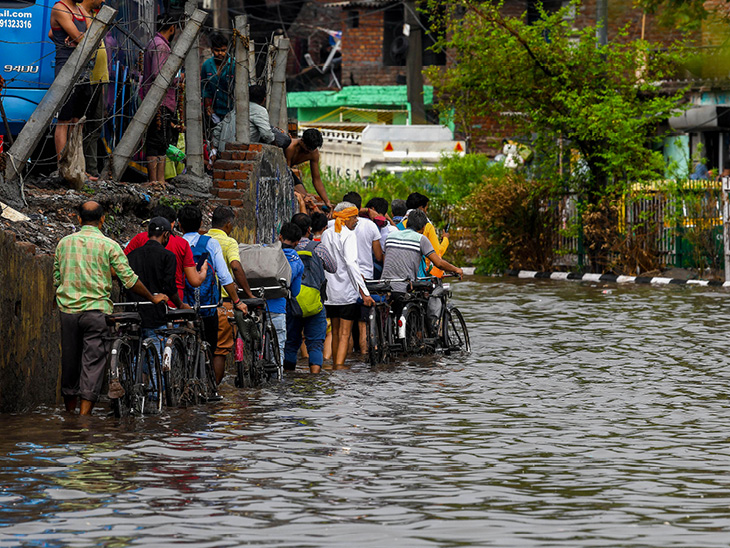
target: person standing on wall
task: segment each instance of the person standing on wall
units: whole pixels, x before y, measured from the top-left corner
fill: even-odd
[[[209,129],[218,125],[233,108],[234,77],[235,71],[233,58],[228,52],[229,40],[219,32],[213,32],[209,38],[213,55],[203,62],[201,70],[201,82],[204,110]]]
[[[80,231],[63,238],[55,250],[53,276],[56,293],[56,301],[60,312],[62,344],[62,366],[61,389],[67,411],[74,412],[80,400],[80,414],[86,415],[90,414],[101,390],[108,354],[106,315],[113,313],[113,304],[111,300],[112,275],[119,277],[124,287],[138,294],[148,301],[158,304],[169,300],[166,294],[152,295],[131,268],[119,244],[102,234],[101,229],[105,219],[104,207],[90,200],[79,207]]]
[[[97,180],[99,175],[98,162],[98,146],[106,116],[106,92],[109,81],[109,72],[107,52],[104,39],[102,40],[95,56],[93,68],[90,75],[90,86],[91,90],[90,99],[86,115],[87,117],[84,127],[83,146],[87,175],[90,180]],[[87,19],[87,27],[91,25],[92,20],[103,4],[105,0],[82,0],[81,7],[92,16]]]
[[[74,48],[80,43],[87,29],[87,22],[91,17],[87,11],[83,8],[80,1],[70,0],[60,0],[53,5],[51,12],[49,37],[55,45],[55,58],[54,73],[57,77],[73,52]],[[76,124],[84,116],[91,97],[91,90],[88,71],[83,70],[80,75],[70,95],[58,112],[56,127],[54,131],[54,143],[58,162],[67,143],[70,126]]]
[[[180,127],[177,121],[177,101],[176,92],[178,82],[174,81],[169,83],[161,105],[147,130],[145,145],[148,164],[148,177],[150,182],[160,182],[164,183],[166,156],[169,145],[177,143]],[[168,16],[159,16],[157,24],[157,33],[148,44],[144,53],[142,85],[140,89],[140,99],[144,99],[163,66],[171,54],[171,43],[177,31],[179,21]]]

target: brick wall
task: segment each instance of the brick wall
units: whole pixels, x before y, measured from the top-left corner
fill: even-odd
[[[385,66],[383,60],[383,32],[384,14],[382,10],[378,11],[359,9],[359,28],[343,28],[343,53],[342,72],[343,85],[349,85],[353,80],[356,85],[396,85],[398,75],[405,77],[406,72],[405,67]]]
[[[214,207],[224,205],[239,208],[244,207],[244,201],[248,198],[252,176],[256,165],[255,160],[262,151],[262,144],[228,143],[225,151],[221,152],[213,167],[213,183],[211,192],[214,197],[211,202]]]

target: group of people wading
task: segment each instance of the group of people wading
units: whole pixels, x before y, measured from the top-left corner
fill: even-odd
[[[147,231],[136,235],[124,248],[101,232],[107,214],[101,204],[89,200],[79,208],[80,230],[62,239],[55,250],[54,280],[61,321],[62,349],[62,392],[67,410],[73,413],[80,404],[80,414],[89,414],[99,398],[107,362],[109,341],[105,316],[112,313],[112,279],[118,278],[129,300],[149,301],[155,305],[140,313],[143,336],[154,336],[155,330],[164,326],[164,305],[191,308],[188,290],[202,285],[212,274],[223,288],[217,314],[203,318],[205,338],[214,352],[213,363],[218,384],[224,378],[227,355],[234,349],[235,323],[228,320],[235,308],[246,315],[247,310],[238,293],[253,298],[237,241],[231,236],[236,220],[236,210],[221,205],[212,212],[210,231],[201,235],[204,214],[197,205],[185,205],[177,212],[164,204],[153,208]],[[426,274],[439,277],[446,271],[461,275],[463,271],[441,258],[450,243],[446,232],[440,240],[426,214],[429,198],[414,192],[404,201],[373,198],[363,207],[358,192],[350,192],[333,208],[329,217],[317,208],[306,213],[304,200],[300,201],[302,210],[281,226],[279,238],[283,254],[290,267],[289,298],[268,299],[267,306],[276,329],[284,370],[295,371],[300,351],[307,359],[310,373],[318,373],[330,357],[333,369],[342,368],[354,346],[366,353],[366,311],[374,303],[365,281],[373,279],[415,279]],[[204,245],[208,260],[195,262],[192,251]],[[394,295],[405,292],[407,283],[393,284]]]

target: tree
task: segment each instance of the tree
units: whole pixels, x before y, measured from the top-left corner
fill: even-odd
[[[455,53],[455,62],[442,69],[431,69],[429,75],[441,98],[442,106],[454,110],[468,123],[484,116],[504,119],[503,112],[512,113],[511,120],[524,135],[536,135],[545,177],[554,163],[557,138],[577,150],[588,169],[588,176],[575,179],[589,203],[598,204],[604,195],[629,182],[656,177],[662,170],[662,154],[651,149],[657,126],[677,111],[683,92],[665,93],[658,83],[673,74],[682,53],[680,47],[661,48],[644,41],[628,40],[623,30],[620,39],[598,47],[595,27],[574,29],[569,7],[550,13],[541,10],[541,18],[529,25],[523,17],[503,16],[500,4],[463,0],[452,4],[452,12],[446,16],[447,33],[438,46]]]

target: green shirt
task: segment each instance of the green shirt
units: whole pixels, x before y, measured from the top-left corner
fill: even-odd
[[[90,310],[99,310],[107,314],[113,313],[113,304],[110,297],[112,286],[112,268],[127,289],[135,285],[138,278],[129,265],[127,258],[118,244],[106,236],[95,226],[85,225],[78,232],[65,237],[59,243],[55,251],[54,264],[54,284],[56,288],[56,298],[59,309],[66,313],[77,313]]]

